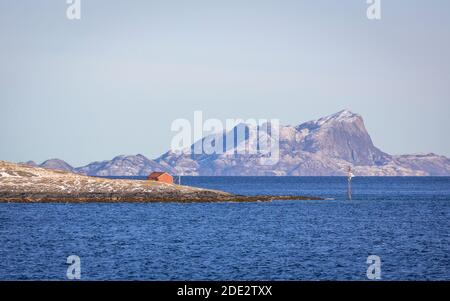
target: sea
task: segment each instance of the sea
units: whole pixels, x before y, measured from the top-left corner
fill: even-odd
[[[243,195],[302,195],[323,197],[321,201],[280,201],[249,203],[131,203],[35,204],[0,203],[0,280],[66,280],[74,263],[72,255],[76,256],[81,280],[368,280],[374,273],[374,264],[380,280],[450,280],[450,177],[355,177],[352,184],[353,200],[347,200],[347,179],[343,177],[181,177],[182,184],[220,190]]]

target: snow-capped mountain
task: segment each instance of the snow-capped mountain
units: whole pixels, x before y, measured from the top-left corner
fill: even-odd
[[[153,171],[167,171],[173,174],[190,175],[245,176],[320,176],[345,175],[350,165],[355,174],[361,176],[405,176],[450,175],[450,159],[436,154],[392,156],[375,147],[360,115],[345,109],[335,114],[295,126],[279,126],[269,130],[264,126],[240,124],[230,131],[207,136],[191,145],[191,150],[201,149],[202,145],[221,145],[223,152],[219,154],[206,152],[188,154],[169,151],[155,160],[151,160],[142,155],[116,157],[109,161],[95,162],[79,168],[73,168],[62,160],[53,159],[45,162],[39,166],[54,169],[71,170],[78,173],[97,176],[144,176]],[[279,160],[273,165],[267,163],[265,154],[246,154],[243,150],[260,147],[257,138],[266,138],[273,141],[275,133],[279,133]],[[25,164],[36,165],[32,160]],[[238,132],[245,133],[239,136]]]
[[[246,135],[246,141],[238,141],[233,148],[228,145],[226,154],[200,155],[178,154],[170,151],[155,160],[163,166],[174,169],[177,173],[189,175],[226,175],[233,176],[244,175],[261,176],[270,175],[311,176],[346,175],[347,167],[351,165],[357,175],[419,176],[430,175],[450,175],[450,160],[444,157],[411,155],[403,156],[392,156],[375,147],[365,127],[363,117],[348,110],[344,110],[335,114],[295,126],[279,126],[279,161],[274,165],[266,165],[260,164],[260,155],[248,155],[236,154],[238,149],[245,145],[255,145],[257,141],[248,141],[251,137],[255,138],[255,135]],[[213,139],[223,139],[230,133],[225,133],[221,135],[215,135]],[[248,132],[256,130],[253,126],[247,125]],[[205,137],[203,140],[212,138]]]
[[[58,159],[54,159],[48,160],[39,165],[32,161],[24,162],[23,164],[35,167],[41,167],[49,169],[58,170],[69,171],[81,174],[93,176],[146,176],[154,171],[162,171],[173,172],[173,169],[169,167],[168,168],[164,167],[140,154],[136,155],[130,155],[128,156],[122,155],[115,157],[111,160],[100,161],[91,163],[85,166],[74,168],[62,160]]]
[[[155,171],[162,171],[173,172],[172,168],[168,167],[164,167],[140,154],[136,155],[125,156],[125,155],[118,156],[109,161],[93,162],[83,167],[75,168],[74,172],[87,175],[98,176],[146,176]]]

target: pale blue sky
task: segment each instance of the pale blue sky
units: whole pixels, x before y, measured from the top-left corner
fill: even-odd
[[[368,129],[376,145],[385,151],[394,154],[422,152],[434,152],[450,156],[449,122],[450,98],[450,0],[417,1],[411,0],[382,1],[382,21],[368,21],[365,15],[366,0],[267,1],[263,0],[151,1],[82,0],[82,20],[70,21],[65,18],[66,0],[0,0],[0,160],[23,161],[31,159],[39,162],[57,156],[77,166],[96,160],[109,159],[116,155],[141,153],[153,159],[168,150],[173,134],[170,130],[171,121],[178,118],[192,119],[194,110],[203,110],[206,118],[279,118],[282,124],[297,124],[348,108],[363,115]]]

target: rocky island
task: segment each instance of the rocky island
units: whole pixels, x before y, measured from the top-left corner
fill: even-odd
[[[246,196],[236,195],[220,191],[149,181],[118,179],[109,179],[87,176],[59,170],[53,170],[8,162],[0,161],[0,203],[11,202],[34,203],[46,202],[61,203],[113,202],[248,202],[282,200],[316,200],[321,198],[295,196]]]

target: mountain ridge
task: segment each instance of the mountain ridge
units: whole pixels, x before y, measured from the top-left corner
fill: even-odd
[[[116,156],[111,160],[99,161],[80,167],[74,168],[62,160],[56,159],[48,160],[39,165],[40,167],[58,169],[87,175],[102,176],[145,176],[153,171],[166,171],[173,174],[215,176],[343,176],[350,165],[353,169],[355,174],[362,176],[450,176],[450,159],[433,153],[421,154],[391,155],[377,148],[374,144],[365,126],[362,116],[349,110],[343,110],[337,113],[302,123],[296,126],[279,126],[279,161],[273,165],[262,165],[260,154],[242,154],[237,151],[249,145],[256,145],[255,136],[247,135],[239,141],[234,141],[233,145],[226,144],[226,138],[231,132],[218,133],[204,137],[192,145],[191,150],[208,139],[216,143],[221,138],[225,150],[225,154],[187,154],[168,151],[152,161],[143,155]],[[248,132],[262,130],[251,125],[239,124],[232,131],[244,126]],[[35,162],[29,160],[26,164],[34,166]],[[265,135],[272,137],[271,132],[266,132]]]

